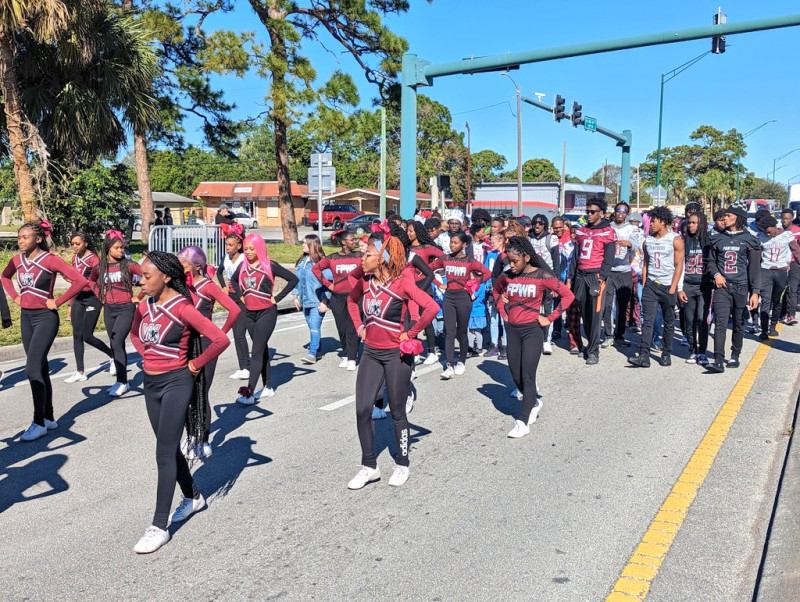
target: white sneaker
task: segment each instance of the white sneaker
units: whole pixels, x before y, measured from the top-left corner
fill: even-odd
[[[413,368],[412,371],[410,380],[414,380],[418,377],[417,373],[416,368]]]
[[[275,390],[270,387],[268,388],[264,388],[254,394],[255,399],[261,399],[275,396]]]
[[[52,420],[45,419],[44,422],[45,422],[45,426],[48,431],[58,428],[58,423],[54,420],[50,421]]]
[[[110,392],[110,395],[114,397],[120,397],[129,392],[130,388],[128,383],[117,383]]]
[[[527,424],[530,425],[536,422],[538,416],[543,404],[541,400],[537,399],[537,403],[531,411]]]
[[[240,373],[239,380],[249,380],[250,374],[250,373],[249,369],[243,369],[238,372]]]
[[[381,476],[379,468],[370,468],[365,466],[361,466],[358,472],[352,480],[348,484],[348,488],[352,490],[357,490],[362,488],[367,484],[379,480]]]
[[[530,433],[530,427],[520,420],[516,420],[514,428],[508,433],[507,437],[512,438],[520,438]]]
[[[108,371],[109,375],[114,376],[116,376],[117,372],[115,363],[112,359],[109,363],[109,367]]]
[[[69,377],[64,380],[64,382],[70,384],[80,382],[84,382],[88,380],[88,377],[84,373],[76,372]]]
[[[154,552],[170,541],[170,533],[167,531],[151,525],[145,532],[133,549],[138,554],[145,554]]]
[[[356,361],[354,360],[348,360],[347,365],[347,371],[355,371],[356,369]]]
[[[551,355],[553,351],[551,342],[544,342],[543,345],[543,354],[546,355]]]
[[[423,360],[421,356],[419,355],[415,355],[414,358],[414,365],[417,365],[422,364]]]
[[[431,365],[437,363],[439,360],[439,355],[435,353],[429,353],[423,363],[425,365]]]
[[[207,442],[201,444],[196,447],[196,457],[202,459],[208,458],[212,455],[213,451],[209,443]]]
[[[200,495],[196,498],[188,498],[182,497],[180,504],[170,516],[170,522],[175,523],[184,521],[192,515],[205,507],[206,503],[202,495]]]
[[[404,485],[407,481],[409,477],[409,467],[397,465],[395,468],[392,475],[389,480],[389,485],[397,487]]]
[[[463,375],[465,372],[465,366],[463,362],[458,362],[455,367],[454,370],[455,375]]]
[[[256,401],[255,397],[253,396],[246,397],[242,395],[241,395],[236,398],[236,402],[243,405],[253,405],[257,402]]]
[[[448,364],[445,369],[440,375],[440,379],[443,380],[447,380],[452,379],[455,373],[454,370],[452,366]]]
[[[406,405],[406,413],[407,415],[411,413],[414,407],[414,398],[413,394],[409,394],[407,398]]]
[[[21,436],[21,440],[28,442],[33,441],[42,437],[47,434],[47,429],[45,426],[41,426],[33,422],[28,428]]]
[[[241,378],[241,376],[242,370],[237,370],[229,376],[230,379],[237,380]]]
[[[341,360],[341,361],[339,365],[337,366],[340,368],[347,368],[348,366],[348,361],[349,361],[346,356]]]

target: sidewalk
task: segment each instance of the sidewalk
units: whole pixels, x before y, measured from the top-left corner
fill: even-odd
[[[794,418],[793,431],[789,443],[787,458],[776,503],[773,520],[766,544],[767,547],[754,600],[762,601],[785,600],[797,600],[800,595],[800,443],[797,439],[798,418],[796,413]]]

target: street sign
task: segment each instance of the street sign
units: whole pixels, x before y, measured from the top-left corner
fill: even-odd
[[[324,166],[332,166],[332,153],[312,153],[311,156],[310,164],[317,167],[320,163]]]
[[[597,128],[597,119],[592,117],[584,117],[584,122],[583,124],[586,131],[596,132]]]
[[[331,193],[336,191],[336,170],[332,167],[322,167],[322,191]],[[309,193],[317,193],[319,190],[319,170],[316,168],[309,168],[308,173]]]
[[[660,185],[653,189],[651,195],[654,200],[654,205],[659,206],[664,206],[667,196],[667,190],[662,186]]]

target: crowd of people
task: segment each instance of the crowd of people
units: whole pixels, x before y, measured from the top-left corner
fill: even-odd
[[[777,336],[776,323],[795,324],[800,282],[800,229],[791,211],[785,209],[779,221],[764,209],[749,226],[745,207],[735,204],[714,214],[711,225],[697,203],[689,203],[679,221],[665,206],[638,215],[623,201],[610,210],[602,198],[589,199],[581,224],[536,214],[531,220],[497,217],[476,209],[468,223],[462,212],[405,220],[393,213],[360,239],[347,232],[339,236],[340,251],[326,256],[318,236],[308,235],[293,271],[270,259],[265,239],[232,226],[224,239],[224,258],[213,267],[200,247],[187,247],[176,254],[148,251],[139,264],[126,256],[124,235],[117,230],[107,230],[99,252],[85,233],[74,232],[70,264],[48,250],[49,223],[27,223],[18,230],[18,251],[0,276],[5,293],[21,308],[20,324],[33,403],[33,421],[19,439],[32,442],[57,429],[47,355],[59,329],[58,307],[68,302],[76,367],[65,383],[85,382],[84,348],[87,343],[109,357],[109,371],[116,381],[107,393],[118,398],[129,391],[126,343],[129,338],[141,358],[146,411],[156,439],[157,499],[152,523],[133,549],[138,553],[151,553],[169,541],[168,523],[183,521],[206,505],[191,475],[191,461],[211,457],[210,417],[217,360],[233,339],[238,368],[229,378],[244,382],[235,401],[245,406],[276,395],[271,378],[269,344],[278,316],[277,304],[289,293],[308,324],[309,344],[300,361],[311,366],[321,358],[321,330],[324,314],[331,309],[342,350],[340,369],[357,372],[355,387],[356,429],[361,449],[360,467],[347,486],[356,490],[380,478],[375,449],[374,421],[391,415],[395,439],[395,468],[388,485],[401,486],[409,479],[409,412],[413,411],[415,366],[442,363],[441,380],[449,381],[466,374],[468,358],[485,357],[507,362],[520,408],[508,438],[524,438],[543,407],[536,376],[541,356],[554,354],[556,340],[564,338],[568,352],[596,366],[603,347],[634,348],[629,329],[641,336],[627,362],[637,368],[650,368],[652,351],[661,366],[671,366],[674,339],[688,347],[687,361],[715,374],[739,366],[745,324],[764,340]],[[109,345],[94,335],[102,307]],[[56,298],[53,290],[59,274],[70,287]],[[177,509],[169,511],[176,484],[183,495]],[[4,328],[12,323],[3,297],[0,307]],[[217,306],[226,314],[221,328],[212,320]],[[731,346],[727,354],[726,337],[731,325]],[[713,354],[707,352],[713,326]],[[677,319],[683,339],[674,336]]]

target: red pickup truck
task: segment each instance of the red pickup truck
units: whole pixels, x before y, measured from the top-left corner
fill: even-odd
[[[336,230],[340,228],[343,223],[359,215],[363,215],[365,213],[358,210],[354,205],[346,204],[331,204],[323,206],[323,227],[332,227]],[[313,227],[317,227],[318,221],[318,211],[310,211],[307,218],[308,224]]]

